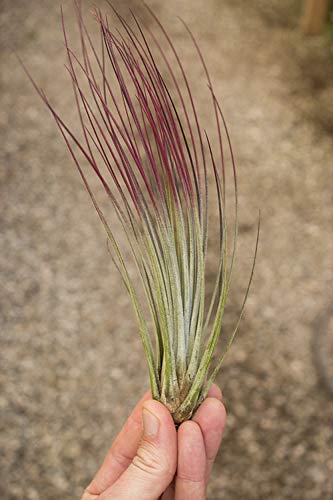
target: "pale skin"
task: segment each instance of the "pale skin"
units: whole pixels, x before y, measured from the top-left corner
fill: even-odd
[[[81,500],[129,500],[134,498],[138,500],[204,500],[210,475],[221,442],[226,420],[226,413],[220,389],[213,383],[208,395],[191,420],[181,424],[177,432],[169,411],[160,403],[151,399],[151,393],[147,392],[134,409],[112,445],[101,467],[85,491]]]

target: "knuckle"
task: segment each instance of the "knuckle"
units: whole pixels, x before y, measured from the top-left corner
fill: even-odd
[[[180,472],[181,471],[177,472],[177,479],[180,479],[182,482],[192,484],[192,483],[196,484],[200,484],[204,483],[205,479],[205,473],[203,470],[202,473],[198,475],[194,475],[193,473],[189,472],[190,473]]]
[[[130,465],[132,458],[129,456],[118,450],[116,450],[112,453],[112,457],[115,462],[123,468],[125,469]]]
[[[159,454],[157,449],[150,443],[143,443],[139,448],[135,457],[132,462],[133,467],[139,469],[147,474],[151,475],[151,476],[164,478],[168,477],[172,478],[172,472],[167,459]]]

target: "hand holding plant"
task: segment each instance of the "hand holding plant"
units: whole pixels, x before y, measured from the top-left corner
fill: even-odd
[[[220,444],[225,424],[226,415],[222,400],[221,392],[216,385],[212,385],[207,397],[190,421],[185,422],[176,430],[171,416],[165,406],[151,399],[151,394],[147,392],[137,405],[114,442],[102,466],[84,493],[82,500],[112,500],[131,500],[135,498],[142,500],[155,500],[160,497],[164,500],[203,500],[206,496],[206,488],[215,458]]]

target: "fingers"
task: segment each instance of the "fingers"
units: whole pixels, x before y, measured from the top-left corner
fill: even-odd
[[[144,431],[139,447],[131,463],[127,469],[113,485],[100,496],[100,500],[104,500],[117,498],[119,500],[129,500],[135,498],[142,500],[153,500],[159,497],[165,490],[172,480],[176,471],[177,461],[177,436],[175,427],[171,416],[168,410],[159,402],[153,400],[149,400],[144,403],[142,415]]]
[[[222,393],[220,389],[216,384],[212,384],[208,392],[208,393],[207,397],[214,398],[215,398],[220,401],[222,401]],[[174,500],[175,496],[175,479],[168,487],[162,497],[162,500]],[[211,470],[212,465],[210,465],[209,469]],[[212,451],[209,448],[208,452]],[[203,433],[203,435],[205,441],[205,436]],[[206,469],[208,469],[207,464],[206,465]],[[199,426],[200,424],[200,418],[199,420]]]
[[[193,418],[193,421],[199,425],[203,436],[205,447],[206,459],[205,478],[207,484],[221,441],[226,421],[226,411],[222,401],[208,396],[198,409]]]
[[[142,410],[143,404],[152,396],[149,390],[141,399],[133,410],[125,424],[115,440],[104,461],[101,467],[92,481],[85,492],[92,495],[98,495],[102,493],[113,484],[128,467],[136,453],[142,434]]]
[[[206,460],[205,445],[202,433],[198,423],[191,421],[186,421],[179,427],[178,434],[178,463],[175,490],[175,500],[201,500],[205,499],[205,491],[206,487],[205,480]]]
[[[223,400],[221,389],[214,383],[210,386],[207,396],[208,397],[215,398],[221,401]]]
[[[151,478],[160,475],[167,479],[169,468],[176,467],[174,461],[178,450],[175,443],[173,452],[169,446],[165,456],[170,467],[162,461],[158,470],[154,471],[154,461],[159,452],[156,447],[164,446],[165,435],[171,437],[171,442],[176,443],[175,431],[173,422],[169,413],[162,405],[153,401],[148,401],[151,395],[148,391],[137,405],[114,442],[102,466],[91,483],[86,490],[84,498],[91,499],[105,492],[105,495],[109,495],[113,485],[119,489],[124,483],[124,491],[127,495],[127,484],[120,477],[128,468],[136,470],[144,461],[146,469],[145,479],[149,473]],[[195,448],[195,434],[204,444],[204,455],[205,459],[204,472],[204,481],[207,483],[220,443],[225,423],[226,415],[222,400],[222,394],[217,385],[213,384],[209,390],[207,398],[194,415],[192,423],[197,423],[201,432],[201,439],[196,429],[188,428],[188,421],[184,430],[181,425],[178,434],[184,444],[184,433],[189,435]],[[156,436],[146,437],[142,440],[142,445],[136,454],[142,435],[142,409],[147,401],[147,406],[145,412],[146,416],[150,405],[155,405],[156,414],[152,413],[160,420],[159,430],[162,426],[162,433],[158,432]],[[179,451],[178,470],[185,471],[185,480],[180,472],[180,478],[177,478],[178,490],[187,482],[186,478],[188,463],[194,456],[184,450]],[[165,484],[164,500],[170,500],[174,498],[176,485],[175,481],[167,488],[172,478]],[[159,491],[158,496],[163,492],[160,485],[164,482],[159,479]],[[148,486],[148,491],[147,499],[153,498]],[[198,491],[200,491],[201,485],[194,480]],[[191,466],[191,473],[199,474]],[[135,481],[142,481],[138,475]],[[101,498],[109,498],[103,494]],[[131,481],[135,479],[133,473]],[[134,493],[130,491],[129,497]],[[196,500],[196,496],[190,500]],[[128,497],[118,497],[120,499]]]
[[[204,500],[207,482],[221,441],[226,419],[226,414],[224,406],[222,402],[222,395],[221,391],[217,385],[213,384],[209,390],[207,398],[201,405],[191,421],[185,422],[181,425],[178,431],[178,460],[177,475],[175,483],[175,500]],[[173,493],[170,486],[168,490],[169,496]]]

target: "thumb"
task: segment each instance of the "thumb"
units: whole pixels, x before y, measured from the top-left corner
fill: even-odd
[[[112,487],[107,490],[99,499],[106,499],[116,498],[119,500],[129,500],[135,498],[142,500],[154,500],[160,496],[165,490],[172,480],[175,474],[177,463],[177,436],[175,426],[169,411],[159,402],[153,400],[149,400],[144,403],[142,412],[143,432],[141,442],[132,463]]]

